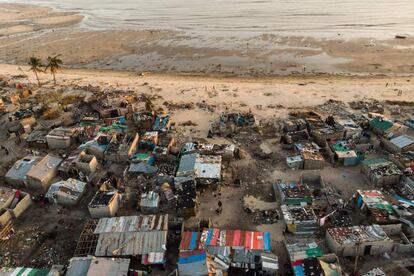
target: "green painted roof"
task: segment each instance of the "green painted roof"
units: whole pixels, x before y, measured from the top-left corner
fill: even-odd
[[[375,158],[373,159],[368,159],[361,162],[364,165],[370,165],[384,163],[388,163],[389,161],[383,158]]]
[[[376,118],[375,118],[370,121],[370,125],[373,127],[382,131],[385,131],[389,129],[393,126],[393,123],[387,120],[382,119],[378,117]]]

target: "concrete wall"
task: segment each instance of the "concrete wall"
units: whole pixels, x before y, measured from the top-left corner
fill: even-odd
[[[4,204],[2,209],[7,211],[2,215],[0,217],[0,225],[4,227],[7,223],[13,219],[19,218],[28,208],[32,203],[32,201],[30,195],[26,193],[21,192],[22,197],[23,197],[14,209],[9,209],[10,205],[11,205],[14,198],[14,195],[9,198]]]
[[[45,178],[41,180],[27,176],[27,184],[28,188],[38,190],[45,191],[49,188],[51,183],[50,183],[53,178],[57,175],[58,171],[58,167],[57,167],[52,170],[50,170],[48,174]]]
[[[22,200],[21,200],[13,210],[13,214],[15,218],[19,218],[28,208],[32,203],[32,201],[30,195],[25,193],[21,193],[23,196]]]
[[[373,256],[379,255],[385,253],[391,253],[394,249],[394,242],[391,240],[374,241],[370,242],[368,241],[360,243],[359,246],[356,244],[339,244],[330,236],[328,232],[326,232],[326,241],[330,250],[334,253],[339,256],[363,256],[365,252],[364,253],[366,246],[371,246],[370,255]]]
[[[6,210],[5,213],[3,213],[0,217],[0,226],[3,227],[10,221],[12,220],[13,216],[11,210]]]
[[[121,198],[119,194],[117,193],[116,193],[111,202],[106,206],[104,205],[92,208],[93,207],[88,206],[89,211],[92,218],[96,218],[111,217],[115,216],[119,208]]]
[[[136,152],[138,147],[139,137],[139,136],[140,135],[136,134],[133,141],[132,142],[128,150],[128,157],[129,157],[133,156]]]
[[[402,150],[395,145],[396,144],[391,143],[388,139],[384,138],[381,138],[381,144],[385,150],[386,150],[391,153],[400,153],[401,151]]]
[[[25,186],[25,182],[24,179],[19,179],[15,178],[5,177],[6,183],[14,187],[19,188],[23,187]]]
[[[46,136],[46,138],[49,149],[64,149],[69,148],[71,144],[71,140],[70,137],[66,137],[50,136]]]
[[[95,172],[97,169],[99,163],[98,162],[97,158],[94,156],[93,156],[89,163],[77,161],[75,165],[76,168],[80,171],[87,175],[88,175]]]

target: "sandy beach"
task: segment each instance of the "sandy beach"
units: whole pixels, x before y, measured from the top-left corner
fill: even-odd
[[[259,34],[242,39],[232,36],[218,37],[206,37],[187,33],[182,31],[165,29],[91,29],[82,25],[82,15],[74,13],[55,11],[50,8],[28,5],[0,4],[0,62],[12,64],[26,64],[29,57],[35,55],[44,58],[51,55],[61,54],[65,65],[74,68],[85,68],[158,72],[182,74],[208,74],[238,76],[265,76],[299,74],[384,75],[410,75],[414,70],[414,38],[409,36],[404,39],[388,38],[373,39],[369,38],[323,38],[294,35]]]

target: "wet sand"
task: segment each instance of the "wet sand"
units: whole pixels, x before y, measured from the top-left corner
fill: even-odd
[[[283,36],[272,34],[264,34],[242,39],[230,36],[208,38],[179,31],[165,30],[91,30],[80,25],[81,15],[54,11],[49,8],[32,6],[8,4],[0,4],[0,23],[2,27],[0,31],[0,62],[12,64],[26,64],[30,56],[35,55],[44,58],[51,55],[61,54],[65,65],[75,68],[91,68],[134,71],[141,72],[147,71],[178,74],[246,76],[266,76],[300,74],[383,75],[411,75],[414,71],[414,36],[403,39],[382,39],[355,38],[351,39],[337,38],[324,38],[293,36]],[[32,24],[24,24],[27,20]],[[18,13],[12,12],[21,9]]]

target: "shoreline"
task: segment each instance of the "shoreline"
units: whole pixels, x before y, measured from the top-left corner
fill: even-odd
[[[123,70],[139,72],[151,72],[198,75],[206,75],[254,77],[301,75],[389,75],[413,76],[414,70],[414,36],[405,39],[375,40],[364,38],[346,40],[341,38],[335,39],[319,39],[315,37],[283,36],[264,34],[243,40],[232,37],[223,37],[209,38],[166,30],[91,30],[80,27],[83,16],[75,13],[59,12],[47,7],[16,4],[0,4],[0,25],[15,28],[18,34],[0,36],[0,63],[15,64],[25,64],[32,55],[45,59],[49,56],[60,54],[66,66],[75,68]],[[4,11],[5,5],[25,10],[19,14],[20,21],[24,18],[43,24],[33,25],[13,25],[13,17],[18,16]],[[46,10],[49,15],[36,18],[37,10]]]

